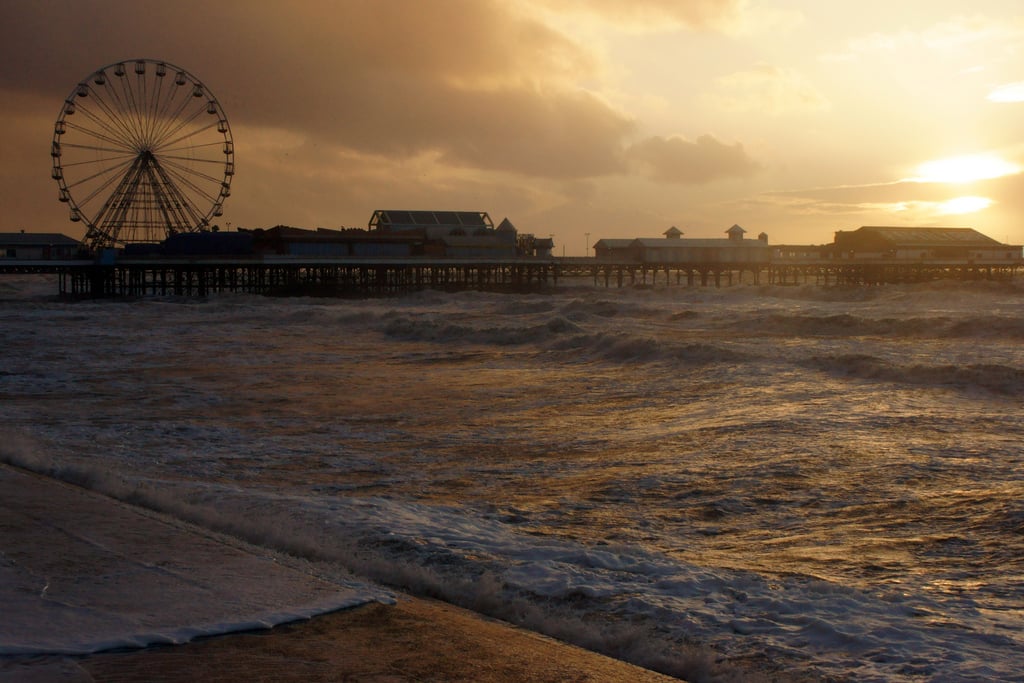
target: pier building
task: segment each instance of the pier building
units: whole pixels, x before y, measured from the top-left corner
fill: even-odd
[[[82,244],[75,239],[59,233],[30,233],[23,230],[18,232],[8,232],[0,233],[0,261],[13,260],[27,261],[34,260],[50,261],[76,258],[83,249]]]
[[[1024,246],[1001,243],[971,228],[865,226],[853,231],[836,231],[833,243],[818,246],[808,245],[780,245],[772,249],[772,282],[778,284],[792,284],[812,282],[822,284],[874,284],[921,281],[939,279],[1004,279],[1012,277],[1017,268],[1024,264]]]
[[[725,280],[732,285],[734,274],[741,281],[747,273],[753,282],[760,282],[762,273],[768,270],[772,258],[767,235],[762,232],[756,240],[745,239],[746,230],[736,224],[725,230],[726,238],[685,238],[682,231],[673,226],[664,232],[662,238],[602,239],[595,244],[595,258],[605,280],[620,279],[621,271],[604,264],[641,264],[644,282],[649,271],[654,282],[662,272],[666,282],[681,283],[685,277],[688,286],[698,282],[706,286],[712,279],[717,286]]]

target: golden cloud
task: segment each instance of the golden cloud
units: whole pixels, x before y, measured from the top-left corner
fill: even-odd
[[[792,69],[763,64],[752,69],[727,75],[718,80],[716,91],[707,96],[712,102],[726,111],[739,112],[757,111],[773,115],[828,110],[831,104],[802,74]]]
[[[1001,85],[991,91],[987,97],[987,100],[998,103],[1009,103],[1024,102],[1024,81],[1018,81]]]
[[[531,0],[536,4],[557,12],[585,12],[618,22],[622,22],[637,27],[666,26],[684,26],[695,29],[724,30],[734,26],[739,22],[747,0],[688,0],[684,2],[677,0]]]
[[[728,145],[709,135],[702,135],[694,143],[680,137],[651,137],[635,144],[626,151],[627,158],[644,175],[656,181],[683,184],[701,184],[725,178],[749,176],[759,170],[759,165],[750,158],[740,143]]]

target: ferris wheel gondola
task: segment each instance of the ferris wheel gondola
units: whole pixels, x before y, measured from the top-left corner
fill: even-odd
[[[222,107],[206,86],[185,70],[163,61],[139,59],[107,65],[80,81],[65,100],[55,125],[51,148],[52,176],[59,186],[58,200],[69,205],[70,219],[88,225],[85,240],[91,249],[143,242],[158,242],[173,234],[207,229],[212,218],[221,215],[234,173],[234,145],[229,124]]]

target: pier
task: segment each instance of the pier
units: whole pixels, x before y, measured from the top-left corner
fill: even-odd
[[[567,280],[602,287],[719,287],[743,284],[802,285],[874,285],[942,280],[1010,280],[1023,263],[967,263],[956,261],[826,260],[755,263],[661,263],[607,262],[588,257],[502,260],[418,259],[308,259],[266,256],[240,259],[119,259],[110,264],[87,260],[0,262],[0,274],[48,273],[57,275],[59,295],[71,298],[175,296],[200,297],[218,293],[245,293],[258,295],[360,297],[397,295],[420,290],[530,292],[550,289]]]
[[[58,294],[71,298],[172,296],[200,297],[218,293],[241,293],[277,296],[347,296],[356,297],[396,295],[421,290],[535,291],[554,285],[558,275],[558,265],[552,261],[475,261],[410,259],[402,260],[371,260],[303,259],[273,257],[269,258],[215,260],[152,259],[119,260],[111,264],[84,261],[0,263],[0,273],[48,273],[58,275]]]

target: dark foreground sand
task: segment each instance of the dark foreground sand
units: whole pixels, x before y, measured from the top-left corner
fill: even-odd
[[[268,630],[214,637],[187,644],[121,653],[95,654],[77,662],[96,682],[149,681],[155,682],[204,681],[227,683],[260,681],[349,682],[456,681],[493,682],[647,682],[675,680],[435,601],[401,598],[396,605],[371,604]]]
[[[418,681],[549,681],[553,682],[614,681],[630,682],[669,681],[667,677],[439,602],[399,595],[396,605],[373,602],[266,629],[202,638],[188,643],[76,656],[0,656],[0,683],[50,681],[78,682],[177,681],[249,682],[256,681],[358,681],[383,682]],[[202,589],[215,588],[258,608],[259,592],[229,583],[240,574],[257,572],[261,581],[285,582],[303,594],[325,590],[319,580],[284,567],[268,568],[264,557],[206,531],[65,483],[0,464],[0,559],[15,576],[38,578],[44,598],[35,594],[10,595],[0,611],[30,612],[26,625],[37,622],[35,611],[42,610],[43,634],[57,632],[78,616],[60,601],[60,584],[86,585],[105,602],[130,611],[154,591],[188,591],[192,572],[179,558],[200,555],[202,567],[225,566],[227,589],[215,575]],[[0,635],[7,644],[26,636],[13,612],[0,616]],[[157,572],[141,569],[174,565],[174,572]],[[83,630],[82,622],[74,624],[76,634]]]

